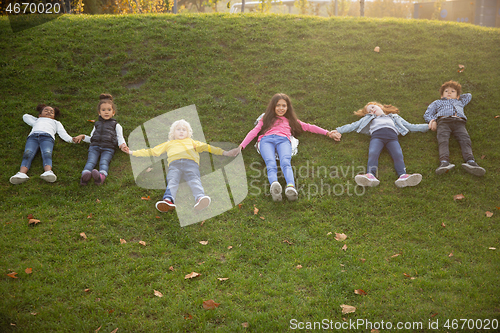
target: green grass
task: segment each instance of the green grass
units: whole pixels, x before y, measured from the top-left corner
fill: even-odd
[[[418,20],[333,18],[263,15],[134,15],[126,16],[64,16],[31,29],[12,34],[6,17],[0,19],[1,160],[0,205],[0,291],[0,332],[92,332],[101,327],[100,332],[186,332],[221,331],[283,332],[291,329],[290,321],[305,322],[364,320],[375,322],[423,322],[422,328],[407,331],[429,331],[428,322],[439,320],[439,332],[458,331],[443,327],[447,319],[499,319],[500,217],[499,135],[500,75],[500,30],[461,24]],[[275,92],[288,93],[301,120],[330,129],[357,120],[351,113],[373,100],[397,105],[406,120],[419,124],[428,104],[439,97],[439,85],[452,78],[474,97],[465,110],[476,159],[488,172],[480,179],[461,171],[459,146],[451,139],[451,158],[458,167],[442,177],[434,174],[438,161],[435,133],[415,133],[400,139],[408,171],[421,173],[424,179],[418,187],[398,189],[393,184],[396,177],[390,156],[384,152],[380,159],[380,186],[353,195],[353,169],[366,166],[369,137],[353,133],[344,135],[340,143],[307,132],[300,137],[299,154],[292,159],[301,192],[298,202],[275,203],[261,191],[267,187],[263,160],[251,146],[243,152],[249,183],[249,194],[240,207],[198,224],[180,228],[176,214],[158,214],[153,205],[164,191],[142,189],[135,185],[128,155],[116,152],[105,186],[79,187],[79,177],[86,160],[88,144],[70,145],[57,138],[54,153],[54,170],[59,180],[52,185],[41,181],[41,157],[35,157],[27,184],[13,186],[7,179],[18,171],[29,127],[21,120],[24,113],[35,114],[34,107],[41,102],[60,107],[63,115],[60,119],[71,136],[91,131],[99,93],[112,93],[118,106],[117,120],[124,128],[126,139],[132,130],[148,120],[180,107],[196,103],[207,141],[240,143]],[[210,298],[221,304],[216,310],[204,310],[201,303]],[[338,168],[339,174],[312,173],[312,167]],[[340,304],[356,306],[356,312],[342,315]],[[34,227],[27,226],[28,213],[43,221]],[[349,236],[345,242],[334,241],[335,232]],[[203,275],[188,281],[183,276],[194,271]],[[465,200],[453,201],[455,194],[464,194]],[[363,289],[367,296],[355,295],[354,289]],[[457,73],[459,63],[465,65],[464,73]],[[18,280],[5,275],[17,271]],[[165,297],[154,297],[154,289]],[[151,201],[140,200],[149,194]]]

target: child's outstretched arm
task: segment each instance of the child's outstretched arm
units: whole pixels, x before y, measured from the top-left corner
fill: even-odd
[[[223,154],[225,156],[234,157],[238,155],[241,151],[241,147],[239,147],[241,146],[237,147],[233,149],[228,151],[224,151]]]

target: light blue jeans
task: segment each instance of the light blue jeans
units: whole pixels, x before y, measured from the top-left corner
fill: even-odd
[[[174,203],[180,182],[182,178],[186,181],[192,192],[196,203],[197,200],[205,195],[200,176],[199,165],[195,161],[187,159],[179,159],[171,162],[168,167],[167,180],[167,187],[163,197],[163,199],[167,199]]]
[[[54,143],[54,140],[50,134],[41,132],[35,132],[28,137],[26,142],[25,149],[21,166],[29,169],[34,158],[39,148],[40,148],[42,158],[43,162],[43,166],[52,166],[52,155]]]
[[[270,184],[277,180],[277,171],[276,152],[278,153],[281,169],[284,175],[286,183],[295,186],[293,171],[291,165],[291,141],[286,137],[275,135],[266,135],[260,141],[260,152],[266,165],[268,179]]]
[[[111,148],[102,148],[98,146],[90,146],[89,149],[87,162],[82,173],[91,172],[97,164],[99,158],[100,156],[99,165],[99,172],[106,176],[108,175],[109,165],[112,158],[114,156],[115,150]]]

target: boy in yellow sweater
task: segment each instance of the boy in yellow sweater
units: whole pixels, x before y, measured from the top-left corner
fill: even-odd
[[[231,156],[236,156],[239,152],[238,148],[229,151],[225,151],[220,148],[211,146],[206,143],[194,140],[192,138],[193,131],[189,123],[183,119],[173,122],[170,128],[169,136],[169,140],[150,149],[145,149],[133,151],[129,150],[128,153],[133,156],[143,157],[152,156],[159,156],[167,152],[168,173],[167,174],[167,187],[162,199],[156,203],[156,208],[161,212],[167,212],[175,209],[175,199],[181,178],[184,178],[191,190],[195,199],[194,209],[201,210],[209,206],[211,201],[210,197],[205,195],[200,176],[199,165],[199,152],[207,152],[218,155]]]

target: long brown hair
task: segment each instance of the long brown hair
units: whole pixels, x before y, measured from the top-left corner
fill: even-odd
[[[274,124],[277,118],[275,111],[278,101],[282,99],[286,101],[287,105],[287,110],[284,117],[288,119],[291,130],[291,135],[296,136],[303,132],[302,128],[298,121],[298,119],[293,109],[290,98],[286,94],[278,93],[273,96],[266,109],[266,111],[262,119],[263,125],[260,134],[265,134]]]
[[[370,105],[376,105],[380,107],[385,114],[391,114],[389,113],[398,114],[400,110],[396,107],[389,104],[390,105],[383,105],[377,102],[370,102],[363,107],[364,108],[357,110],[359,111],[354,111],[354,114],[358,116],[362,117],[368,114],[367,107]]]

